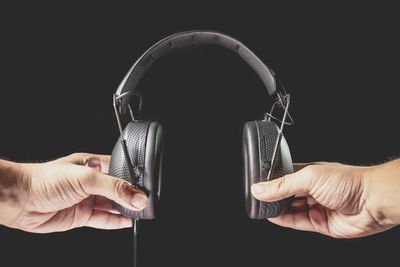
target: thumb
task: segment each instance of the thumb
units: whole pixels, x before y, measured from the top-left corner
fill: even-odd
[[[118,203],[126,208],[131,209],[137,211],[144,209],[146,207],[148,200],[146,194],[142,191],[134,187],[129,183],[125,180],[110,176],[106,174],[89,169],[89,174],[83,180],[82,185],[85,192],[91,195],[98,195],[103,196]]]
[[[311,166],[307,166],[299,171],[271,181],[258,183],[252,185],[251,190],[254,197],[259,200],[268,202],[277,201],[286,198],[290,197],[297,194],[308,194],[312,187],[313,175],[311,170]]]

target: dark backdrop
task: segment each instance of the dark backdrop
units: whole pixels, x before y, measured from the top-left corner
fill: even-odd
[[[76,5],[55,3],[3,5],[1,9],[1,107],[0,154],[16,161],[31,161],[48,160],[76,152],[110,153],[119,134],[112,108],[112,95],[123,77],[137,57],[156,41],[175,32],[192,29],[213,29],[232,35],[245,43],[276,72],[292,96],[291,111],[297,125],[286,129],[285,135],[289,143],[294,161],[301,162],[326,160],[357,164],[380,163],[400,153],[397,100],[399,51],[398,30],[399,20],[394,7],[367,5],[330,5],[314,3],[278,6],[264,1],[263,7],[230,4],[218,7],[204,3],[192,3],[175,7],[152,4],[146,7],[114,2],[112,6],[97,3]],[[286,266],[288,262],[318,266],[328,263],[347,264],[390,263],[397,258],[399,234],[398,228],[374,236],[351,240],[337,240],[317,234],[281,228],[266,221],[251,221],[245,217],[242,192],[241,129],[245,121],[260,118],[271,103],[261,82],[248,66],[230,52],[216,47],[200,47],[175,52],[156,63],[140,85],[145,99],[142,118],[161,121],[165,127],[166,153],[165,185],[162,197],[162,212],[157,220],[141,224],[139,266],[215,266],[224,265],[268,266],[272,261]],[[38,235],[0,227],[0,266],[131,266],[131,230],[105,231],[85,228],[59,233]]]

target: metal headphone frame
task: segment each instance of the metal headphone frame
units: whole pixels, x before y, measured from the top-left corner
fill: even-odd
[[[281,122],[277,138],[275,145],[270,167],[267,178],[267,181],[270,181],[273,175],[273,173],[276,167],[277,158],[277,154],[279,149],[281,140],[283,135],[283,130],[285,125],[293,125],[294,121],[289,112],[288,111],[290,103],[290,94],[287,94],[284,89],[285,94],[283,96],[277,91],[277,100],[273,104],[269,113],[265,113],[264,119],[269,121],[273,120]],[[125,158],[128,164],[128,169],[131,177],[132,185],[137,187],[137,182],[134,178],[134,174],[132,166],[126,145],[126,141],[123,136],[123,132],[121,120],[120,115],[118,110],[121,105],[122,98],[128,95],[136,95],[139,99],[139,104],[138,111],[139,113],[142,107],[143,100],[140,94],[132,91],[128,91],[120,95],[113,95],[113,104],[116,117],[120,134]],[[274,111],[277,104],[284,108],[284,113],[281,121],[276,117],[272,115]],[[132,123],[135,119],[130,103],[127,103]],[[290,122],[286,122],[286,118],[289,118]],[[280,83],[282,87],[284,86]]]
[[[265,114],[264,119],[269,121],[273,120],[281,122],[276,140],[272,158],[270,167],[266,181],[270,181],[273,176],[274,170],[275,170],[278,157],[277,156],[283,134],[284,125],[293,125],[294,123],[293,119],[288,111],[290,103],[290,95],[286,93],[282,83],[276,78],[274,72],[269,69],[272,75],[282,88],[283,95],[276,88],[276,99],[271,108],[270,112]],[[121,142],[125,159],[127,163],[128,171],[132,182],[132,186],[137,187],[138,184],[135,178],[133,167],[129,155],[125,138],[124,140],[123,131],[120,114],[123,98],[129,95],[133,95],[139,97],[139,103],[138,112],[140,113],[142,106],[143,100],[140,94],[132,91],[128,91],[119,95],[115,94],[113,96],[113,105],[116,117],[121,138]],[[133,266],[137,267],[137,246],[138,224],[138,219],[132,219],[133,229]],[[272,115],[276,105],[283,108],[284,112],[283,116],[281,120]],[[127,104],[132,122],[136,121],[131,105],[128,102]],[[289,118],[290,122],[286,122],[287,118]]]

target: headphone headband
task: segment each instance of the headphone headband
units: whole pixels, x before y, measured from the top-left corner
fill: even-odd
[[[127,92],[135,93],[137,91],[137,87],[141,79],[155,61],[161,57],[167,54],[174,49],[186,47],[193,45],[200,45],[204,44],[211,45],[217,45],[228,49],[237,53],[259,76],[265,85],[270,96],[274,97],[276,94],[276,84],[273,72],[249,49],[241,42],[227,35],[212,31],[188,31],[184,32],[178,33],[169,36],[161,40],[152,46],[144,53],[143,53],[130,69],[120,84],[115,94],[117,98],[126,94],[127,96],[122,99],[120,108],[123,114],[126,112],[130,97]]]

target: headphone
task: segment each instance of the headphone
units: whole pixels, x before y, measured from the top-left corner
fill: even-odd
[[[134,211],[113,203],[116,208],[124,215],[130,217],[134,220],[143,219],[155,219],[157,212],[157,204],[160,198],[162,167],[163,141],[163,132],[161,124],[157,122],[135,120],[130,103],[132,97],[139,97],[139,111],[142,103],[137,87],[141,79],[155,61],[175,49],[196,45],[216,45],[229,49],[241,57],[259,76],[274,101],[270,112],[266,114],[264,119],[252,121],[245,123],[242,137],[245,204],[247,215],[252,219],[262,219],[279,216],[287,209],[291,199],[286,199],[274,202],[264,202],[256,200],[251,194],[250,190],[251,184],[270,180],[293,172],[293,166],[289,147],[282,133],[285,125],[293,124],[292,118],[288,112],[290,97],[280,83],[276,84],[275,75],[252,51],[239,41],[222,33],[211,31],[189,31],[174,34],[163,39],[152,46],[137,59],[122,81],[113,97],[114,108],[120,133],[119,138],[113,149],[109,169],[109,174],[127,181],[146,192],[148,196],[148,205],[141,211]],[[284,117],[280,120],[272,115],[274,109],[282,109]],[[131,121],[122,127],[121,118],[126,115],[130,116]],[[278,121],[282,124],[279,126],[273,121]]]

